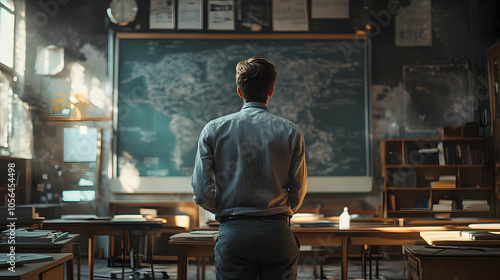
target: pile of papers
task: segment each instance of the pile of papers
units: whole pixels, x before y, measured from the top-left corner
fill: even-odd
[[[110,220],[113,222],[146,222],[147,220],[147,218],[140,214],[124,214],[122,215],[114,215],[112,219]]]
[[[52,256],[48,255],[41,254],[27,253],[16,253],[15,258],[16,266],[17,266],[30,263],[40,262],[52,260],[54,259]],[[0,257],[0,268],[4,268],[10,266],[9,260],[10,262],[10,257],[6,254],[1,254]]]
[[[500,234],[492,232],[490,232],[482,230],[464,230],[460,231],[460,236],[471,240],[496,240],[500,239]]]
[[[51,243],[59,241],[68,238],[68,232],[64,232],[48,230],[34,230],[23,228],[12,231],[9,229],[2,231],[1,238],[3,243],[14,244],[11,242],[15,242],[15,244],[24,243],[32,243],[36,244],[45,243]]]
[[[463,210],[490,210],[490,207],[487,200],[480,200],[464,199],[462,202]]]

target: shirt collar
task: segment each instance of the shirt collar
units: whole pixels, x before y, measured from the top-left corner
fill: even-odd
[[[246,102],[242,108],[242,110],[248,108],[259,108],[263,109],[267,111],[269,111],[267,107],[268,106],[263,103],[257,102]]]

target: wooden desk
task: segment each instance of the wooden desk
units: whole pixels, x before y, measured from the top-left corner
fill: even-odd
[[[409,256],[408,260],[409,266],[409,275],[411,280],[453,279],[473,280],[478,279],[497,279],[500,274],[500,250],[496,249],[473,250],[455,249],[452,248],[444,249],[440,247],[418,246],[404,245],[404,250]]]
[[[7,269],[0,270],[0,279],[5,280],[33,280],[60,279],[64,279],[64,264],[66,264],[66,276],[68,280],[74,280],[73,269],[73,254],[69,253],[62,253],[60,254],[46,254],[53,256],[54,260],[25,264],[21,266],[16,266],[15,272],[8,271]]]
[[[150,247],[148,251],[152,265],[152,243],[154,230],[161,229],[163,225],[161,221],[133,222],[113,222],[110,220],[77,220],[55,219],[53,220],[46,220],[43,225],[43,229],[52,229],[70,232],[88,236],[88,255],[89,279],[92,280],[94,276],[94,264],[95,242],[95,237],[99,235],[114,236],[120,236],[122,241],[122,249],[123,245],[124,236],[135,230],[141,231],[144,236],[148,237]],[[122,264],[122,277],[124,274],[124,267]]]
[[[80,235],[78,234],[69,234],[68,238],[52,243],[15,243],[16,252],[21,253],[74,253],[73,246],[73,242],[79,239]],[[0,253],[9,252],[10,244],[2,243],[0,245]],[[79,250],[77,256],[78,262],[77,271],[78,279],[80,279],[81,271],[80,252]]]
[[[347,280],[348,262],[348,249],[349,245],[404,245],[425,244],[425,242],[420,236],[420,231],[431,230],[449,230],[449,228],[440,226],[424,227],[398,227],[381,224],[363,223],[351,224],[350,230],[340,230],[337,226],[333,227],[317,228],[291,228],[300,241],[301,245],[322,246],[340,246],[342,249],[341,253],[342,271],[342,279]],[[179,242],[171,241],[170,244],[179,247],[178,275],[180,280],[187,280],[188,257],[206,257],[213,256],[214,242],[185,241]]]
[[[16,252],[25,253],[73,253],[72,243],[79,239],[80,235],[78,234],[69,234],[68,238],[52,243],[22,243],[16,242],[15,246],[16,248]],[[5,243],[0,243],[0,252],[8,252],[10,245]]]

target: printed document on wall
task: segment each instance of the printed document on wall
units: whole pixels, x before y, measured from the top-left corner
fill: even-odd
[[[208,30],[234,30],[235,21],[234,20],[234,4],[233,0],[227,0],[223,1],[208,1]]]
[[[203,4],[202,0],[178,0],[178,29],[202,29],[202,25],[203,15],[202,17]]]
[[[349,0],[312,0],[311,5],[311,18],[336,19],[345,19],[349,18]]]
[[[150,0],[150,29],[174,29],[174,0]]]
[[[432,29],[431,24],[432,20],[431,15],[431,0],[412,0],[409,6],[400,9],[400,11],[395,18],[395,46],[432,46]]]
[[[273,31],[308,31],[308,21],[307,0],[273,0]]]

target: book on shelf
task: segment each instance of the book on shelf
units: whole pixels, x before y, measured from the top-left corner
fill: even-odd
[[[446,164],[444,153],[444,151],[443,142],[439,142],[437,146],[438,152],[438,161],[441,166]]]
[[[443,205],[448,205],[452,207],[452,209],[456,209],[456,201],[454,200],[444,199],[440,199],[438,202],[438,204]]]
[[[472,144],[470,143],[449,143],[444,146],[444,155],[446,164],[484,164],[488,162],[488,157],[489,149],[488,145],[481,144],[477,143]]]
[[[415,158],[419,160],[414,161],[411,157],[409,163],[414,164],[438,164],[439,162],[439,151],[438,147],[431,147],[429,148],[422,148],[418,149],[418,153],[421,157]]]
[[[452,181],[434,181],[436,182],[431,182],[431,188],[456,188],[456,182]]]
[[[462,206],[463,210],[490,210],[490,207],[487,200],[480,200],[468,199],[464,199],[462,202]]]
[[[433,204],[432,206],[432,210],[435,211],[451,211],[452,209],[452,205],[437,204]]]
[[[456,175],[441,175],[438,180],[441,182],[456,182]]]

